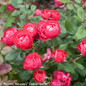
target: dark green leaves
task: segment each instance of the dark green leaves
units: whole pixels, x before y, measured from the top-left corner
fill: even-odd
[[[80,19],[84,20],[84,11],[82,7],[81,7],[77,9],[77,14]]]
[[[15,10],[12,14],[12,16],[17,16],[21,14],[21,12],[17,10]]]
[[[12,51],[5,56],[5,60],[7,61],[11,61],[17,58],[20,53],[20,51],[18,50],[14,50]]]
[[[73,38],[76,40],[78,40],[82,39],[86,37],[86,30],[85,30],[83,25],[81,25],[77,30],[77,31],[74,36]]]
[[[65,22],[65,27],[68,32],[74,33],[76,29],[72,22],[70,18],[66,17]]]
[[[36,6],[35,5],[31,5],[31,9],[32,11],[36,10]]]
[[[30,71],[24,70],[26,71],[24,71],[20,73],[18,74],[20,75],[18,75],[21,81],[26,81],[30,79],[31,78],[31,74],[34,72]]]

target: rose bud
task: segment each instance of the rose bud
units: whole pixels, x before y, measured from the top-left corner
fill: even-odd
[[[64,5],[61,1],[57,0],[54,0],[55,4],[55,6],[61,7],[60,6]]]
[[[85,0],[81,0],[81,3],[85,3]]]
[[[51,49],[49,48],[48,47],[47,51],[48,52],[43,55],[44,56],[43,61],[46,61],[50,59],[51,57]]]
[[[45,8],[42,12],[42,18],[46,20],[47,19],[50,17],[50,11],[46,9]]]
[[[55,62],[58,63],[60,63],[64,61],[67,55],[67,52],[60,49],[55,49],[57,50],[53,51],[51,56],[53,57]]]
[[[37,9],[36,8],[34,16],[41,16],[41,10]]]
[[[11,4],[9,4],[8,6],[7,4],[7,9],[11,12],[13,12],[15,10]]]
[[[42,63],[42,59],[40,55],[35,52],[32,53],[25,57],[25,59],[23,63],[23,68],[28,70],[32,70],[39,69],[41,67]]]
[[[81,53],[82,54],[85,56],[86,56],[86,39],[83,39],[85,40],[81,40],[83,41],[78,45],[77,46],[78,49]]]
[[[44,70],[38,70],[36,71],[35,71],[33,75],[33,79],[38,83],[43,83],[46,77],[46,74]]]
[[[37,30],[36,23],[25,23],[27,24],[23,25],[23,30],[25,30],[29,31],[32,35],[33,38],[37,33]]]
[[[6,43],[6,46],[11,46],[15,43],[13,42],[14,34],[19,30],[12,28],[10,28],[6,31],[4,31],[4,34],[2,38],[1,39],[2,42]]]
[[[54,73],[54,77],[51,83],[50,82],[50,86],[70,86],[71,81],[71,77],[69,73],[66,72],[65,74],[63,71],[55,71]]]
[[[47,37],[46,36],[43,32],[44,28],[43,30],[43,27],[46,22],[47,21],[42,21],[44,20],[38,22],[40,23],[37,24],[38,32],[38,36],[34,38],[39,39],[42,41],[45,41],[50,39]]]
[[[51,16],[50,17],[54,20],[58,20],[56,21],[60,20],[60,16],[58,11],[56,10],[51,10]]]
[[[14,36],[14,44],[18,47],[16,48],[23,49],[27,50],[31,48],[32,48],[33,39],[31,33],[30,33],[26,30],[21,30],[17,32]]]
[[[44,24],[43,28],[43,32],[47,38],[56,38],[57,36],[60,32],[60,28],[59,23],[53,20],[49,20]]]

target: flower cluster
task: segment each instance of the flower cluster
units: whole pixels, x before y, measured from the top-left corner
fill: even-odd
[[[51,54],[51,50],[49,49],[48,49],[46,54],[44,54],[44,59],[42,60],[41,56],[35,52],[32,53],[26,56],[24,61],[23,64],[23,68],[27,70],[36,70],[33,75],[33,79],[38,83],[43,83],[45,79],[46,75],[45,71],[43,70],[38,70],[41,68],[43,61],[46,61],[50,59],[50,58],[54,58],[54,60],[56,63],[60,63],[64,61],[67,55],[66,51],[60,50],[62,49],[57,49],[53,52]],[[58,86],[58,84],[63,84],[61,85],[59,86],[69,86],[70,84],[71,78],[69,73],[65,73],[60,71],[59,72],[55,71],[54,76],[54,78],[50,84],[50,86]],[[64,77],[65,75],[65,79]]]
[[[60,18],[59,12],[56,10],[48,10],[44,9],[42,12],[38,10],[35,11],[35,13],[34,17],[35,15],[37,16],[41,15],[44,20],[40,20],[38,24],[34,23],[27,23],[24,25],[23,26],[21,30],[16,29],[14,28],[10,28],[6,31],[4,33],[3,37],[1,39],[2,42],[6,43],[7,46],[11,46],[15,44],[17,48],[22,49],[23,49],[27,50],[32,48],[32,43],[33,45],[34,38],[38,40],[39,38],[42,41],[44,41],[55,38],[59,35],[60,31],[60,26],[58,22],[57,22]],[[47,49],[47,53],[44,54],[44,58],[42,59],[40,55],[38,53],[34,52],[26,56],[24,61],[23,64],[23,68],[27,70],[35,70],[34,74],[33,75],[33,79],[38,83],[43,83],[46,78],[46,74],[44,70],[40,70],[41,67],[43,63],[43,61],[46,61],[52,58],[52,60],[56,62],[58,64],[64,61],[65,61],[65,60],[67,56],[67,52],[60,49],[57,49],[54,51],[52,53],[50,49]],[[69,86],[71,81],[71,78],[69,73],[65,73],[61,71],[55,71],[54,75],[54,79],[51,81],[50,86]],[[39,12],[38,15],[36,12]],[[47,21],[44,21],[46,20],[47,18]]]
[[[59,21],[60,17],[58,10],[50,10],[44,9],[42,12],[42,17],[45,21],[47,19]]]
[[[60,32],[60,28],[59,23],[53,20],[50,20],[46,21],[40,21],[36,26],[36,23],[25,23],[27,24],[23,25],[23,29],[22,30],[18,30],[13,28],[9,28],[8,30],[4,32],[4,35],[1,40],[2,42],[6,43],[7,46],[12,46],[14,44],[18,47],[16,48],[23,49],[27,50],[33,47],[32,46],[32,45],[34,37],[37,39],[39,39],[43,41],[45,41],[49,39],[56,38],[57,36]]]
[[[59,21],[60,20],[60,16],[58,10],[49,10],[45,9],[41,11],[42,10],[37,9],[36,11],[35,9],[35,13],[34,16],[41,16],[44,20],[48,20],[46,19],[51,20]]]

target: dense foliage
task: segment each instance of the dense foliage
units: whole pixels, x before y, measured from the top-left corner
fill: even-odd
[[[47,9],[41,10],[42,9],[37,9],[38,5],[35,0],[8,0],[4,2],[2,1],[0,7],[0,17],[3,21],[4,19],[3,28],[0,29],[0,79],[0,83],[5,84],[14,84],[16,85],[20,83],[20,84],[24,84],[24,86],[34,85],[41,86],[41,85],[45,86],[86,86],[86,35],[86,1],[84,0],[54,0],[55,4],[55,9],[51,10]],[[3,32],[3,36],[1,35]]]

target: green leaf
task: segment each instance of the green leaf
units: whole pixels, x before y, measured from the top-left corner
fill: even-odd
[[[31,9],[32,11],[36,10],[36,5],[31,5]]]
[[[32,18],[33,19],[29,21],[29,23],[32,22],[38,23],[40,21],[41,17],[40,16],[36,16]]]
[[[74,65],[71,64],[73,63],[62,63],[61,65],[61,69],[66,71],[67,72],[75,73],[74,69]]]
[[[60,24],[61,30],[61,32],[62,34],[67,32],[65,26],[65,21],[62,20],[59,24]]]
[[[20,28],[19,30],[21,30],[23,26],[26,22],[24,21],[20,21],[22,22],[17,22],[17,23]]]
[[[84,19],[84,11],[82,7],[81,7],[77,9],[77,13],[78,17],[82,19],[83,21]]]
[[[74,9],[73,4],[67,4],[67,6],[69,10],[73,10]]]
[[[83,20],[79,17],[76,15],[73,17],[79,22],[83,22]]]
[[[13,16],[17,16],[21,14],[22,13],[18,10],[16,10],[10,15]]]
[[[86,76],[86,67],[84,70],[80,70],[80,69],[77,70],[80,74],[82,77]]]
[[[18,50],[14,50],[12,51],[5,56],[5,60],[7,61],[11,61],[17,58],[20,53],[20,51]]]
[[[13,22],[16,22],[14,21],[15,19],[15,18],[11,16],[7,16],[6,20],[8,20],[2,25],[4,26],[11,27]]]
[[[64,3],[67,3],[71,0],[58,0]]]
[[[84,68],[84,66],[83,65],[79,63],[75,63],[79,69],[83,70]]]
[[[25,6],[28,11],[29,6],[27,3],[26,6]]]
[[[59,46],[59,50],[60,49],[64,50],[67,49],[68,44],[62,44]]]
[[[23,0],[17,0],[18,5],[19,4],[23,3]]]
[[[72,81],[74,81],[78,79],[79,75],[77,72],[75,74],[71,74]]]
[[[83,82],[77,82],[72,86],[85,86],[85,83]]]
[[[78,29],[74,36],[72,37],[76,40],[82,39],[86,37],[86,30],[85,30],[83,25],[81,25]]]
[[[11,2],[13,7],[14,6],[16,8],[17,8],[19,4],[23,3],[23,0],[12,0]]]
[[[1,5],[0,8],[0,13],[1,13],[5,12],[6,6],[5,5]]]
[[[18,75],[21,80],[22,81],[26,81],[30,79],[31,77],[32,71],[28,71],[26,70],[21,72],[20,71],[19,75]]]
[[[20,20],[25,20],[25,15],[20,15],[19,18],[20,16]]]
[[[70,18],[66,17],[65,22],[65,27],[67,31],[74,33],[76,29],[75,28],[75,27],[72,23]]]
[[[34,15],[33,14],[32,10],[25,10],[25,14],[28,14],[28,16]]]
[[[73,0],[77,3],[81,3],[81,0]]]

